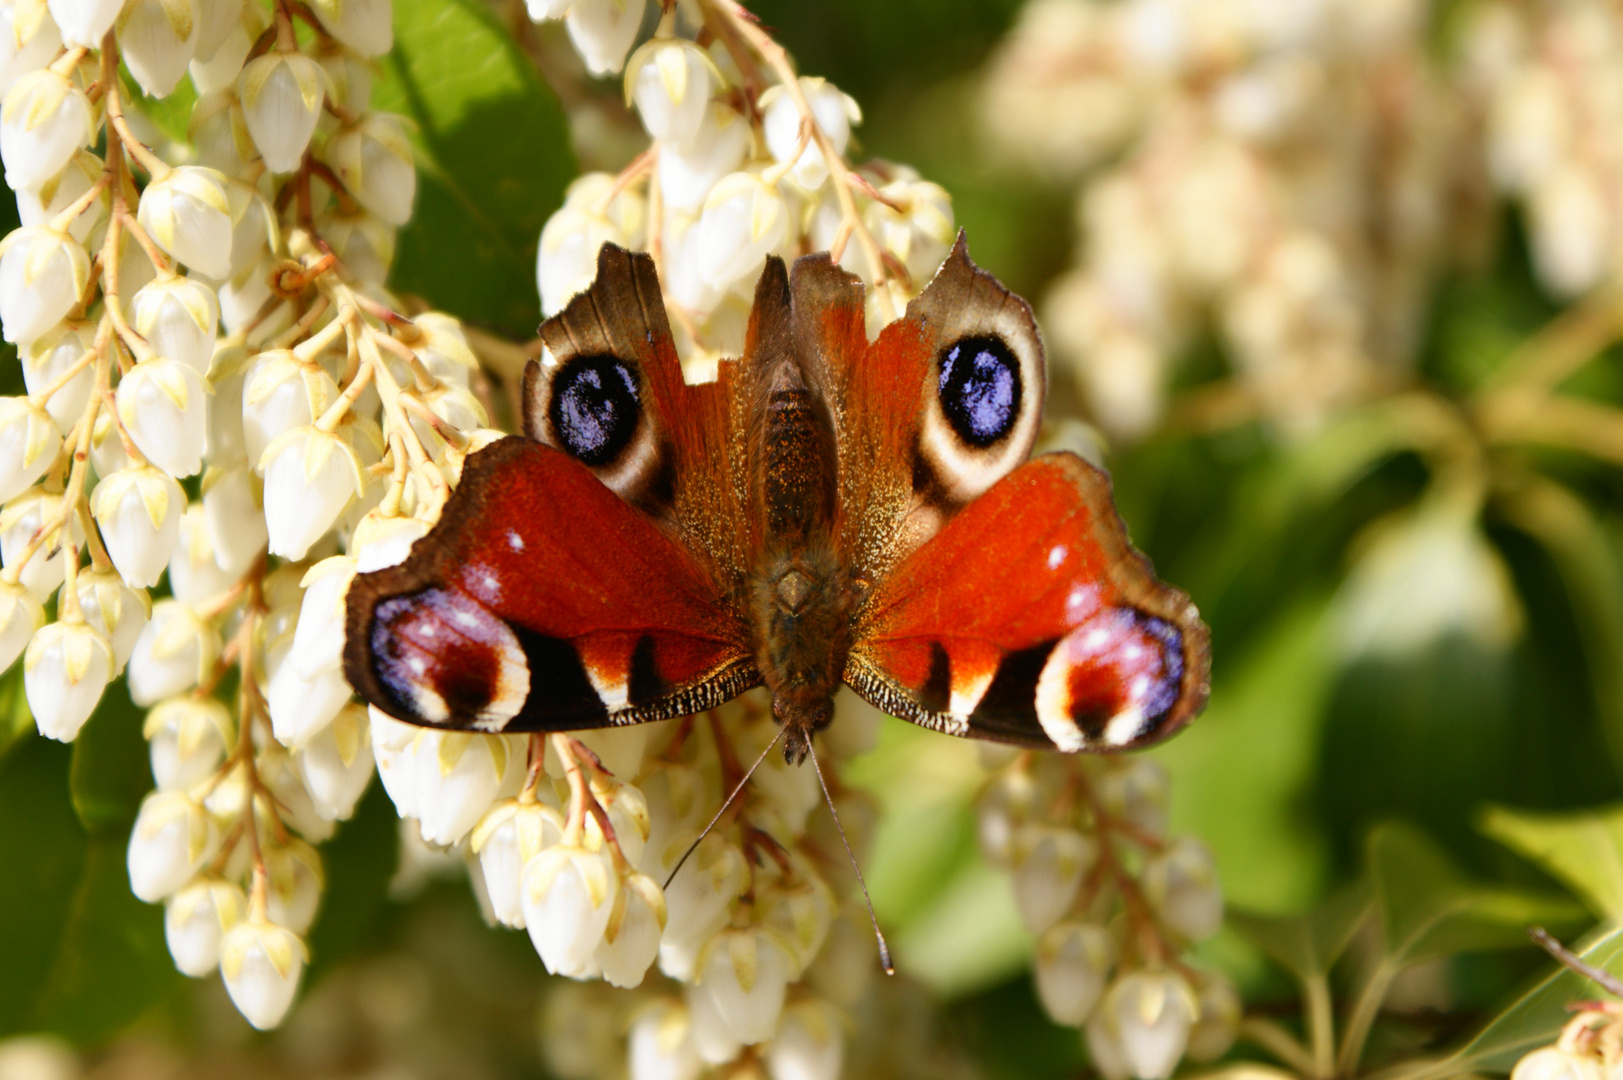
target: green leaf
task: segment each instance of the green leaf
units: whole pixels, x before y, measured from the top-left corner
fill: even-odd
[[[1449,1059],[1454,1073],[1470,1071],[1506,1072],[1526,1052],[1554,1041],[1561,1028],[1572,1016],[1567,1007],[1569,1003],[1596,996],[1596,985],[1563,965],[1518,999]],[[1623,929],[1614,928],[1601,933],[1574,951],[1590,965],[1623,977]]]
[[[1329,971],[1373,910],[1373,893],[1367,884],[1361,883],[1340,891],[1311,913],[1299,916],[1276,916],[1231,909],[1227,915],[1228,924],[1248,941],[1293,974],[1304,980],[1324,975]]]
[[[1498,806],[1487,808],[1479,823],[1483,832],[1521,854],[1570,887],[1598,915],[1623,922],[1623,806],[1601,811],[1555,814],[1518,811]]]
[[[388,886],[395,871],[399,847],[398,815],[380,782],[371,785],[350,820],[341,824],[335,838],[320,848],[326,877],[320,912],[309,937],[312,982],[335,963],[376,944],[382,937]]]
[[[540,315],[535,283],[535,255],[540,230],[575,171],[564,114],[527,59],[482,3],[471,0],[397,0],[394,6],[395,49],[383,60],[382,76],[373,94],[374,108],[406,114],[416,122],[419,181],[414,217],[400,232],[391,285],[398,291],[417,294],[459,317],[484,323],[516,336],[532,337]]]
[[[93,835],[110,834],[126,837],[145,794],[153,788],[148,746],[142,734],[143,712],[130,701],[124,680],[117,680],[107,688],[99,704],[73,743],[73,757],[69,783],[73,804],[83,826]]]
[[[34,730],[34,724],[24,691],[22,663],[20,657],[7,672],[0,674],[0,759],[21,742],[31,736]]]
[[[1373,829],[1368,841],[1368,861],[1383,922],[1387,959],[1394,964],[1405,965],[1452,953],[1527,945],[1526,929],[1536,923],[1571,927],[1584,921],[1584,912],[1574,904],[1541,893],[1475,883],[1461,875],[1444,852],[1414,827],[1401,822],[1390,822]]]

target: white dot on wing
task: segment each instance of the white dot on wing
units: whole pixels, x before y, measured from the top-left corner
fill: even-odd
[[[515,551],[520,551],[524,550],[525,545],[521,536],[515,531],[509,531],[507,538],[510,547]]]
[[[1047,561],[1049,569],[1056,569],[1063,564],[1068,554],[1067,548],[1063,545],[1055,545],[1048,554]]]

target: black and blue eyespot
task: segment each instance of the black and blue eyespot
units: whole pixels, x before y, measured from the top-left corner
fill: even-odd
[[[943,413],[961,440],[975,448],[987,448],[1005,438],[1013,429],[1019,416],[1023,390],[1019,361],[1005,342],[999,337],[977,335],[962,338],[941,351],[939,362],[939,398]]]
[[[564,450],[588,466],[597,467],[612,463],[631,441],[636,431],[641,405],[636,372],[626,363],[610,355],[579,356],[569,361],[553,380],[549,411],[552,427]]]

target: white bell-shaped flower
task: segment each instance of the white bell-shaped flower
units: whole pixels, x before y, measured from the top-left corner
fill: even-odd
[[[98,49],[107,32],[112,28],[124,4],[124,0],[48,0],[49,12],[60,29],[62,39],[67,45]]]
[[[7,502],[0,510],[0,564],[9,570],[20,561],[36,533],[61,518],[62,496],[35,488]],[[78,515],[69,515],[69,536],[63,536],[60,527],[53,528],[35,548],[18,575],[21,583],[38,600],[43,602],[62,584],[66,571],[65,541],[71,538],[75,550],[82,550],[83,534]]]
[[[464,389],[468,388],[471,374],[478,369],[479,361],[468,344],[461,324],[453,317],[437,312],[426,312],[412,318],[421,338],[413,344],[413,350],[426,369],[438,379],[454,383]],[[409,369],[403,364],[396,365],[391,356],[390,373],[402,368],[402,377],[396,379],[403,384],[409,380]]]
[[[604,808],[617,844],[626,860],[633,866],[639,864],[650,828],[647,804],[643,795],[636,787],[610,780],[593,780],[592,790],[600,805]],[[587,817],[586,828],[587,846],[596,846],[605,841],[598,821],[594,815]]]
[[[44,606],[21,584],[0,579],[0,672],[6,671],[22,655],[30,640],[45,623]]]
[[[693,147],[703,127],[713,88],[721,82],[720,74],[706,52],[693,42],[675,37],[655,37],[638,48],[627,63],[626,84],[628,102],[634,100],[646,131],[664,147],[688,149]]]
[[[348,820],[373,775],[374,765],[366,707],[351,703],[342,707],[332,721],[309,739],[294,755],[296,766],[318,814],[331,821]]]
[[[130,322],[157,354],[182,361],[202,375],[208,375],[218,329],[218,301],[214,290],[197,280],[182,277],[154,280],[136,293],[130,303]]]
[[[180,520],[187,499],[172,476],[148,464],[127,467],[100,481],[91,495],[91,508],[109,556],[127,584],[134,588],[149,588],[159,582],[178,540]]]
[[[749,142],[749,126],[737,112],[725,104],[713,102],[708,105],[703,123],[696,137],[688,146],[662,146],[658,160],[658,175],[661,197],[668,208],[686,213],[696,213],[702,208],[711,191],[723,177],[739,169],[747,157]]]
[[[224,759],[233,735],[232,721],[224,705],[215,698],[184,695],[163,701],[150,711],[143,726],[143,734],[148,741],[153,775],[160,791],[185,790],[210,777]]]
[[[165,937],[178,971],[190,977],[201,978],[212,974],[219,966],[223,936],[244,917],[248,904],[241,888],[231,882],[209,878],[199,878],[169,898],[165,905]]]
[[[512,798],[497,802],[481,818],[471,834],[471,848],[478,857],[492,913],[498,921],[512,928],[525,929],[522,894],[522,870],[539,852],[560,842],[565,823],[558,809],[533,799]]]
[[[303,746],[331,722],[350,697],[350,688],[340,669],[321,672],[311,679],[301,678],[289,657],[292,650],[292,634],[286,634],[268,649],[266,664],[269,676],[266,692],[266,705],[271,717],[273,734],[282,745],[295,748]]]
[[[220,970],[224,984],[233,1003],[248,1022],[260,1031],[278,1026],[291,1006],[308,956],[303,940],[289,930],[264,920],[250,917],[227,932],[221,944]]]
[[[148,706],[191,689],[209,670],[220,653],[219,633],[190,606],[175,600],[163,600],[154,605],[151,617],[138,638],[128,666],[128,682],[131,699],[138,705]]]
[[[1166,925],[1190,941],[1202,941],[1222,927],[1223,901],[1212,852],[1204,843],[1192,837],[1181,837],[1147,860],[1141,874],[1144,895]]]
[[[688,1011],[678,1000],[661,999],[640,1010],[632,1019],[628,1042],[630,1080],[698,1080],[704,1064],[694,1048]]]
[[[64,169],[77,150],[92,143],[92,111],[87,97],[68,77],[47,68],[21,75],[6,93],[0,108],[0,157],[4,161],[7,185],[15,189],[40,188]]]
[[[182,264],[208,277],[223,280],[229,273],[232,235],[231,209],[226,190],[226,177],[215,169],[199,166],[182,166],[155,180],[142,193],[137,220],[160,247]]]
[[[620,71],[641,25],[647,0],[573,0],[564,16],[565,25],[573,43],[591,73],[600,76]]]
[[[311,6],[325,30],[342,44],[363,57],[376,57],[389,52],[393,44],[391,0],[313,0]]]
[[[1017,908],[1026,927],[1034,933],[1040,933],[1063,917],[1078,893],[1083,877],[1097,857],[1097,842],[1089,836],[1069,828],[1030,823],[1018,829],[1013,840],[1015,867],[1012,878]]]
[[[703,986],[689,984],[685,995],[691,1040],[696,1054],[702,1062],[712,1065],[721,1065],[732,1061],[738,1057],[744,1046],[729,1020],[720,1013],[713,998]]]
[[[205,456],[211,466],[226,469],[249,466],[243,426],[243,395],[248,363],[245,353],[235,343],[221,342],[216,348],[207,380],[212,391],[205,421]]]
[[[0,502],[6,502],[20,494],[37,482],[57,459],[62,443],[61,433],[50,414],[24,397],[0,397]]]
[[[267,546],[268,534],[256,480],[245,465],[218,472],[211,470],[205,474],[202,504],[203,516],[216,563],[226,576],[235,577],[247,572]]]
[[[94,326],[85,323],[71,322],[61,324],[28,344],[21,352],[24,382],[29,394],[38,396],[51,391],[43,405],[64,436],[79,419],[89,401],[95,382],[95,363],[82,363],[93,344]],[[0,467],[0,476],[15,475],[12,471]]]
[[[248,129],[268,169],[277,174],[291,173],[298,168],[320,117],[326,86],[325,73],[315,61],[297,52],[276,50],[246,63],[238,79],[237,88]]]
[[[244,4],[242,0],[193,0],[195,20],[197,24],[194,53],[194,62],[208,62],[236,29],[241,28]],[[208,92],[199,87],[199,93]]]
[[[199,803],[180,792],[153,792],[144,797],[132,831],[127,859],[132,891],[140,899],[148,903],[155,903],[176,892],[187,883],[217,850],[220,838],[217,826]]]
[[[428,532],[429,524],[419,519],[380,515],[376,510],[364,516],[352,535],[350,550],[356,558],[356,571],[362,573],[370,572],[399,564],[408,556],[414,543]]]
[[[316,541],[331,529],[349,502],[361,493],[364,483],[357,454],[340,436],[312,425],[283,433],[267,448],[262,458],[265,475],[264,506],[271,553],[293,560],[302,559]]]
[[[27,0],[20,3],[13,1],[0,5],[0,96],[4,95],[21,76],[44,67],[54,59],[61,47],[60,32],[44,4]]]
[[[646,205],[641,194],[628,190],[616,191],[616,178],[606,173],[590,173],[577,178],[568,188],[563,206],[549,219],[543,229],[538,250],[537,278],[544,314],[556,314],[576,294],[589,286],[595,276],[598,253],[605,242],[633,249],[640,246],[646,223]]]
[[[693,977],[699,953],[705,942],[727,923],[729,906],[744,888],[748,871],[742,851],[713,832],[694,851],[665,891],[668,916],[659,959],[661,971],[673,978],[686,982]],[[671,865],[680,858],[688,840],[679,837],[667,846],[666,857]]]
[[[338,210],[320,221],[322,233],[347,270],[360,282],[381,287],[385,281],[395,253],[396,241],[396,228],[363,210],[348,214]]]
[[[696,975],[699,988],[710,997],[722,1019],[729,1024],[735,1037],[747,1046],[765,1041],[773,1035],[783,1008],[788,982],[797,967],[792,952],[774,931],[761,926],[724,930],[713,937],[701,951]]]
[[[147,94],[156,97],[166,97],[173,91],[196,52],[199,26],[196,0],[129,0],[117,22],[117,37],[122,58],[137,82]]]
[[[130,588],[113,569],[98,570],[93,568],[80,572],[76,577],[76,590],[81,610],[85,621],[108,636],[113,650],[115,678],[122,673],[138,639],[150,616],[151,602],[145,590]]]
[[[88,281],[89,261],[84,249],[68,234],[44,226],[24,227],[9,234],[0,244],[0,325],[6,341],[23,346],[56,327],[77,303]]]
[[[193,475],[201,469],[203,443],[206,430],[207,395],[201,375],[187,363],[165,357],[155,357],[141,362],[122,377],[116,392],[116,404],[119,420],[131,439],[150,462],[177,478]]]
[[[948,254],[956,234],[950,197],[940,185],[906,176],[884,185],[879,190],[888,202],[873,201],[864,212],[865,224],[881,248],[895,257],[903,266],[915,284],[920,287],[931,279]],[[873,274],[861,275],[872,281]],[[854,243],[850,249],[861,250]]]
[[[845,1045],[845,1032],[841,1018],[831,1005],[810,999],[785,1008],[777,1033],[767,1050],[767,1060],[772,1080],[837,1080],[841,1075]]]
[[[696,227],[696,270],[709,285],[722,291],[751,279],[760,269],[768,255],[783,246],[790,234],[791,216],[787,203],[777,188],[755,173],[737,172],[725,177],[712,189]]]
[[[43,226],[51,224],[56,217],[85,195],[100,177],[105,167],[101,159],[89,151],[79,149],[61,171],[35,189],[20,189],[16,192],[19,218],[23,226]],[[75,216],[67,227],[68,234],[83,245],[94,228],[104,220],[109,204],[108,193],[104,190],[91,199],[88,205]]]
[[[339,104],[355,112],[364,112],[370,106],[374,67],[368,59],[340,44],[335,47],[319,49],[316,58],[326,73]]]
[[[1171,1075],[1185,1051],[1198,1008],[1194,994],[1180,975],[1158,971],[1135,971],[1117,980],[1087,1026],[1088,1040],[1098,1062],[1095,1028],[1099,1028],[1099,1043],[1118,1053],[1125,1072],[1141,1080],[1164,1080]]]
[[[595,958],[605,980],[615,986],[630,988],[641,984],[648,970],[656,960],[667,914],[663,895],[658,883],[645,874],[631,870],[622,877],[614,910],[605,929],[603,941],[596,950]]]
[[[1534,1050],[1517,1061],[1510,1075],[1512,1080],[1602,1080],[1608,1075],[1603,1066],[1604,1059],[1558,1044],[1545,1046]]]
[[[385,223],[398,226],[410,220],[416,189],[416,170],[411,146],[406,134],[403,118],[387,113],[368,113],[354,124],[345,125],[328,137],[322,157],[365,209]],[[357,0],[343,0],[346,9],[356,5]]]
[[[236,81],[240,70],[240,65],[230,71],[226,84],[201,97],[193,108],[189,127],[190,141],[198,164],[215,170],[227,177],[234,177],[243,172],[258,155],[235,90]]]
[[[1186,1053],[1190,1059],[1199,1062],[1211,1062],[1223,1056],[1234,1043],[1242,1017],[1243,1005],[1236,987],[1224,977],[1215,973],[1208,973],[1197,992],[1198,1017],[1190,1034]]]
[[[24,687],[29,706],[41,735],[63,742],[71,742],[94,710],[108,682],[112,679],[114,663],[111,644],[105,634],[81,620],[59,620],[40,629],[29,642],[23,661]]]
[[[227,27],[222,41],[212,51],[206,51],[204,46],[211,24],[210,11],[233,6],[243,13],[252,12],[258,21],[261,17],[257,6],[246,5],[239,0],[198,0],[200,9],[203,13],[198,49],[188,69],[194,86],[200,97],[235,88],[237,78],[258,36],[257,32],[249,31],[249,19],[238,17]],[[214,167],[220,166],[199,156],[199,160]]]
[[[325,879],[319,855],[309,844],[295,838],[286,845],[267,848],[264,853],[268,874],[267,915],[275,923],[301,935],[305,933],[314,920],[320,901]]]
[[[370,706],[368,712],[373,755],[379,779],[401,818],[415,818],[417,813],[417,752],[428,733],[425,729],[403,723]]]
[[[418,746],[416,754],[416,809],[424,841],[451,846],[468,834],[507,785],[524,768],[508,737],[457,732],[429,731]]]
[[[809,867],[801,866],[792,880],[774,883],[761,891],[761,907],[764,923],[777,931],[795,953],[797,974],[817,956],[838,912],[833,891],[823,879]]]
[[[526,927],[537,951],[549,973],[581,978],[592,970],[594,957],[618,901],[620,882],[609,853],[561,844],[538,853],[524,868],[522,901]]]
[[[265,451],[272,442],[287,432],[311,424],[337,399],[339,391],[333,378],[317,364],[303,362],[289,350],[270,350],[256,356],[247,369],[242,394],[242,428],[248,464],[262,474]]]
[[[281,818],[291,829],[310,842],[319,843],[331,838],[335,830],[333,821],[320,814],[302,780],[292,755],[281,744],[273,742],[267,745],[258,756],[257,767],[275,805],[260,800],[256,809],[268,822],[272,814]]]
[[[119,239],[119,289],[122,296],[130,297],[158,276],[158,269],[145,247],[128,232],[122,232]]]
[[[849,139],[851,125],[861,122],[861,112],[854,100],[823,79],[812,77],[800,77],[799,84],[818,125],[827,137],[835,154],[843,154]],[[761,95],[760,106],[763,111],[763,131],[769,152],[780,164],[789,162],[799,147],[802,115],[793,99],[782,86],[774,86]],[[823,184],[829,173],[828,165],[815,141],[810,139],[790,169],[790,177],[805,190],[814,190]]]
[[[1053,1022],[1069,1026],[1081,1026],[1102,996],[1115,958],[1115,945],[1105,927],[1066,919],[1054,925],[1038,941],[1034,967],[1035,981],[1039,999]]]
[[[241,575],[222,568],[217,561],[204,507],[191,503],[182,514],[178,541],[169,563],[169,585],[174,598],[186,604],[203,607],[230,589]],[[244,526],[250,531],[256,527],[252,524]]]
[[[308,679],[341,666],[344,640],[345,605],[344,598],[355,571],[355,560],[348,556],[334,556],[315,565],[304,576],[301,582],[304,592],[290,657],[300,677]]]

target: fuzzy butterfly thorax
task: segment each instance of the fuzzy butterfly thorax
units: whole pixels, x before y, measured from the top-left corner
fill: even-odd
[[[345,673],[369,702],[407,723],[489,732],[560,731],[652,721],[702,711],[764,683],[793,762],[804,758],[843,681],[885,712],[940,731],[1063,751],[1111,751],[1143,746],[1178,730],[1207,699],[1209,634],[1186,595],[1160,582],[1127,539],[1103,473],[1071,453],[1029,457],[1040,423],[1047,372],[1031,308],[970,262],[963,239],[904,316],[867,340],[862,282],[821,255],[767,263],[757,286],[742,358],[722,363],[714,383],[684,383],[651,258],[605,246],[594,284],[542,327],[546,363],[531,362],[523,386],[524,432],[472,454],[440,520],[400,565],[357,576],[348,597]]]

